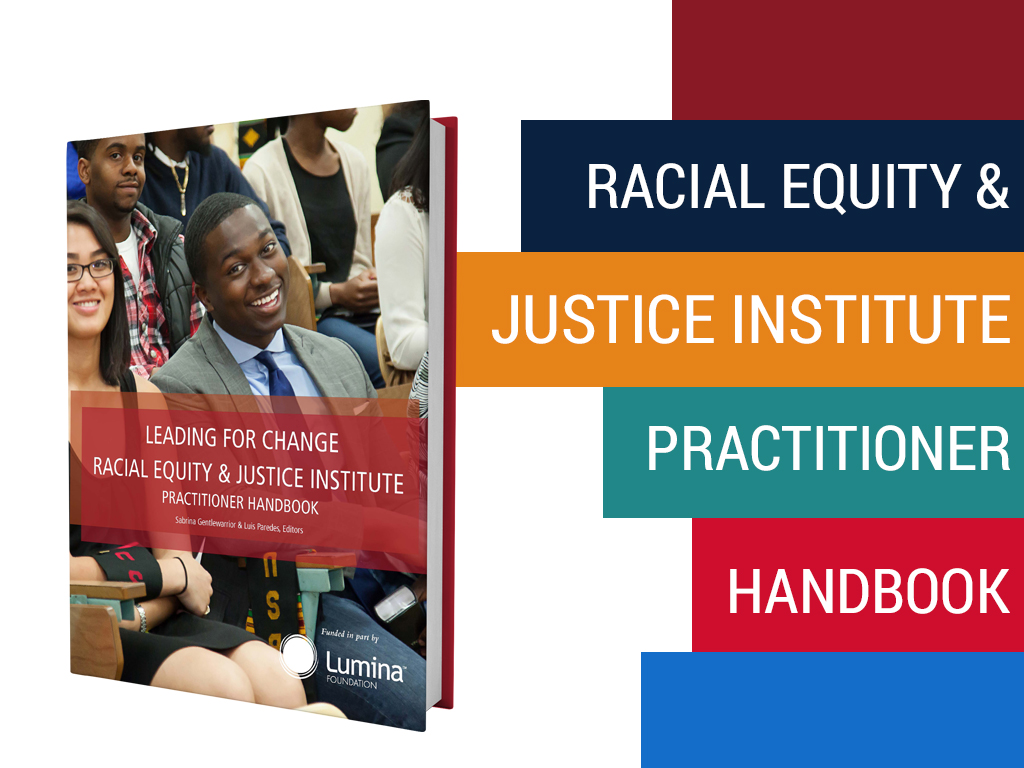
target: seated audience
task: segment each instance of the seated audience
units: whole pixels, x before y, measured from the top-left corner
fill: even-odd
[[[302,265],[323,262],[327,270],[315,282],[315,307],[321,314],[318,331],[348,342],[356,351],[376,388],[383,386],[378,364],[374,330],[378,314],[376,273],[372,265],[371,226],[370,210],[372,182],[368,164],[359,151],[345,143],[332,141],[325,133],[329,127],[343,132],[352,125],[356,109],[291,116],[286,134],[263,145],[246,163],[242,173],[269,207],[271,215],[285,222],[294,256]]]
[[[84,541],[82,525],[70,526],[70,579],[135,581],[129,570],[141,572],[147,595],[135,607],[132,619],[120,622],[119,633],[124,662],[121,680],[160,687],[291,708],[306,704],[302,684],[283,670],[276,650],[242,629],[204,618],[213,592],[210,574],[188,552]],[[68,253],[68,387],[70,391],[160,392],[154,385],[129,369],[129,324],[116,245],[106,222],[97,212],[81,201],[67,202]],[[69,435],[70,475],[72,505],[81,492],[82,465],[79,445],[72,445]],[[122,493],[118,479],[110,477],[103,490],[111,494]],[[117,557],[124,551],[130,555],[129,561]],[[134,437],[129,432],[124,437],[129,445]]]
[[[380,214],[376,229],[376,254],[383,329],[391,364],[400,371],[409,372],[398,378],[409,381],[427,349],[428,339],[429,266],[428,261],[429,185],[429,121],[423,121],[418,128],[412,145],[395,170],[390,196]]]
[[[197,334],[153,378],[164,392],[215,394],[376,398],[375,390],[353,349],[338,339],[285,324],[289,277],[288,263],[263,212],[252,200],[236,194],[217,193],[204,200],[193,214],[186,235],[186,255],[207,313]],[[381,637],[371,653],[407,668],[406,681],[389,696],[366,697],[347,685],[319,684],[319,698],[335,705],[355,719],[423,730],[425,723],[425,667],[422,657],[409,645],[397,639],[373,618],[372,607],[396,584],[416,584],[418,601],[425,597],[425,580],[357,569],[342,593],[323,593],[320,603],[324,626],[362,634],[374,633]],[[227,602],[213,611],[244,623],[250,596],[237,558],[209,557],[209,568],[219,586],[217,597]],[[341,642],[317,635],[317,648]],[[278,571],[283,572],[288,564],[278,561]],[[335,657],[343,650],[334,645]]]
[[[269,218],[269,209],[258,197],[236,163],[223,150],[212,143],[213,125],[147,133],[147,153],[145,157],[146,182],[139,201],[157,213],[176,218],[187,226],[191,214],[202,200],[216,192],[234,192],[253,198]],[[284,224],[271,218],[270,221],[279,242],[286,254],[290,253]]]
[[[122,270],[131,349],[131,368],[147,378],[190,338],[202,317],[202,306],[194,294],[192,278],[185,261],[181,222],[158,214],[138,202],[146,180],[144,164],[146,150],[144,136],[139,134],[77,142],[79,176],[85,187],[87,201],[105,220],[116,242]]]

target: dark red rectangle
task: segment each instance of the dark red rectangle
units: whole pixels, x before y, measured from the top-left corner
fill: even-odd
[[[693,651],[1023,651],[1024,639],[1024,519],[694,519],[693,524]],[[908,601],[908,577],[918,568],[933,571],[937,584],[935,609],[928,613],[914,613]],[[943,579],[953,569],[963,569],[973,578],[971,607],[961,614],[948,611],[943,600]],[[840,612],[840,569],[861,571],[868,580],[868,603],[859,613]],[[899,572],[901,609],[894,613],[876,613],[875,571],[887,568]],[[804,569],[808,569],[824,594],[827,569],[833,569],[832,613],[827,613],[812,586],[808,589],[808,612],[804,613]],[[731,569],[736,569],[736,585],[741,589],[753,587],[753,569],[759,569],[759,612],[753,613],[753,595],[737,594],[736,613],[731,613]],[[991,595],[986,598],[987,612],[981,613],[980,571],[985,568],[990,588],[1002,569],[1008,569],[995,591],[1008,610],[1005,614]],[[787,602],[775,602],[770,613],[766,611],[780,569],[784,569],[797,612]],[[959,611],[966,602],[966,579],[957,572],[949,577],[948,605]],[[922,610],[931,603],[931,579],[923,572],[915,578],[915,604]],[[856,574],[849,576],[848,604],[854,608],[861,602],[862,586]],[[881,606],[892,607],[898,598],[886,593]],[[893,578],[885,575],[882,586],[892,586]],[[780,580],[776,596],[786,595]]]
[[[678,119],[1019,119],[1024,118],[1024,101],[1014,95],[1020,90],[1020,32],[1023,5],[1007,0],[967,4],[870,0],[854,4],[795,0],[785,3],[748,2],[698,3],[673,1],[672,117]]]

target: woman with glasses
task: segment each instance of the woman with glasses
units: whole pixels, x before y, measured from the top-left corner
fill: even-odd
[[[190,553],[83,541],[81,525],[70,524],[70,576],[73,581],[90,580],[137,581],[128,570],[140,572],[148,594],[136,605],[133,619],[121,622],[119,631],[124,659],[122,680],[144,684],[290,708],[306,705],[302,683],[284,672],[276,650],[243,629],[203,618],[208,611],[212,590],[211,578]],[[68,358],[69,401],[73,391],[160,393],[153,384],[130,371],[129,326],[125,307],[122,269],[115,242],[106,223],[94,209],[79,200],[67,202]],[[80,446],[69,439],[72,516],[80,502],[83,468],[80,459]],[[115,479],[89,484],[107,494],[125,493]],[[126,454],[132,450],[133,434],[125,429]],[[120,559],[126,551],[131,558]]]

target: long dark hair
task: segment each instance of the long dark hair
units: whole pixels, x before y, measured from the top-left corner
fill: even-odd
[[[414,206],[420,210],[429,213],[430,151],[429,147],[430,125],[429,117],[424,116],[415,131],[411,145],[394,169],[389,196],[405,188],[411,188]]]
[[[90,228],[102,249],[114,263],[114,286],[111,315],[100,335],[100,353],[99,366],[101,375],[105,382],[112,386],[119,386],[121,378],[128,368],[130,361],[130,344],[127,313],[124,297],[124,280],[116,243],[106,222],[95,209],[80,200],[67,201],[67,224],[78,224]]]

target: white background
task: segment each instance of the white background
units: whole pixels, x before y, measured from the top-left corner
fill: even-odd
[[[520,242],[519,120],[551,118],[669,119],[670,115],[670,3],[547,3],[313,3],[9,4],[4,12],[2,200],[6,221],[3,372],[3,559],[3,763],[110,765],[270,765],[286,761],[308,765],[639,764],[641,650],[689,650],[690,521],[602,520],[601,390],[458,390],[456,709],[432,711],[422,734],[69,675],[64,544],[67,502],[64,289],[56,256],[64,240],[62,181],[66,139],[430,97],[433,116],[459,116],[459,251],[516,251]],[[537,268],[536,262],[509,254],[508,268]],[[544,193],[557,216],[559,198],[544,189]]]

